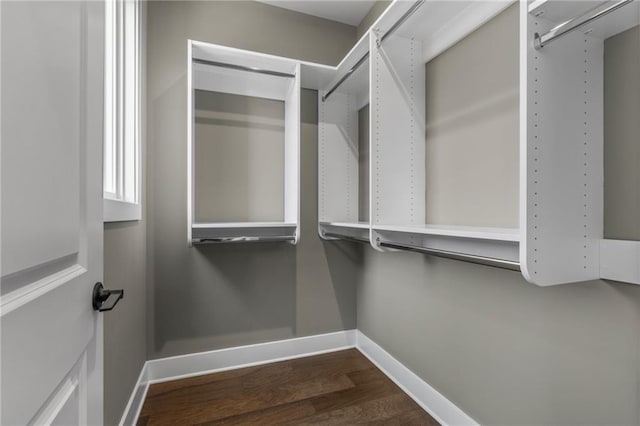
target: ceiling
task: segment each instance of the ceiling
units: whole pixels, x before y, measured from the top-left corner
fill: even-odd
[[[354,26],[357,26],[367,14],[375,2],[375,0],[282,0],[256,0],[263,3],[286,9],[343,23]]]

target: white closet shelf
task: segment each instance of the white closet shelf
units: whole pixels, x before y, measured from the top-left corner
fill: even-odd
[[[297,230],[297,223],[271,222],[217,222],[215,223],[194,223],[191,228],[192,242],[196,244],[211,243],[257,242],[269,242],[286,241],[295,242]]]
[[[295,227],[297,223],[275,222],[216,222],[214,223],[195,223],[191,226],[195,229],[222,228],[280,228]]]
[[[483,227],[461,226],[435,225],[412,225],[408,226],[402,225],[376,225],[372,228],[377,231],[386,231],[401,232],[411,234],[433,235],[460,238],[470,238],[474,239],[516,242],[520,242],[520,230],[516,228],[497,228]]]
[[[339,239],[356,240],[362,242],[369,243],[370,224],[366,222],[357,222],[353,223],[339,222],[319,222],[319,232],[322,238],[329,239]]]

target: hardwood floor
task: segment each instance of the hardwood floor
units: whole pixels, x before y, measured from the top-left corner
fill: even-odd
[[[137,425],[193,425],[290,424],[295,425],[332,424],[439,425],[410,398],[367,359],[355,349],[218,373],[151,385],[149,389]]]

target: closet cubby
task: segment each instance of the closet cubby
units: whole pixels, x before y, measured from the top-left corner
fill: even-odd
[[[325,239],[344,239],[368,242],[370,229],[369,218],[369,149],[370,114],[369,110],[370,78],[369,35],[361,39],[338,66],[331,82],[318,93],[318,116],[319,138],[318,146],[319,162],[319,235]]]
[[[377,250],[406,250],[520,271],[530,283],[547,286],[602,278],[640,284],[640,245],[633,230],[623,239],[604,238],[605,190],[618,191],[611,177],[605,186],[603,171],[607,166],[603,152],[614,152],[619,157],[637,152],[638,139],[637,111],[640,100],[637,66],[640,37],[627,32],[638,31],[639,1],[573,2],[551,0],[530,2],[448,1],[415,2],[410,9],[390,12],[375,23],[371,32],[371,127],[371,244]],[[622,210],[628,223],[635,220],[627,211],[640,208],[624,201],[608,222],[617,224]],[[634,176],[632,159],[626,174],[610,161],[610,176]],[[611,64],[614,52],[627,63]],[[626,36],[627,47],[613,40]],[[620,83],[623,74],[632,81]]]
[[[297,242],[299,238],[299,170],[301,65],[298,61],[193,41],[188,43],[188,243],[213,243],[279,241]]]
[[[518,65],[517,42],[513,42],[513,56],[503,52],[505,43],[496,43],[494,34],[482,34],[479,41],[465,42],[464,38],[475,31],[482,31],[481,27],[509,6],[508,2],[436,2],[416,2],[390,31],[377,25],[373,26],[371,116],[376,118],[371,127],[372,209],[372,246],[380,251],[401,249],[519,270],[520,236],[518,208],[519,193],[518,148]],[[512,72],[494,85],[496,75],[487,72],[491,68],[483,62],[483,54],[493,58],[493,67],[498,67],[504,62]],[[513,111],[505,116],[500,108],[510,103]]]

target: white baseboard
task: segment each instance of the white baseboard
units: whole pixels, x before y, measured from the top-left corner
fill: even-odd
[[[145,362],[140,373],[137,381],[121,419],[119,426],[135,425],[142,409],[149,385],[147,378],[147,362]]]
[[[147,389],[150,384],[241,368],[310,356],[352,348],[356,347],[356,330],[344,331],[263,343],[171,357],[147,361],[144,366],[133,393],[125,410],[120,424],[124,426],[135,425],[143,404]]]
[[[427,383],[397,360],[381,347],[359,331],[357,331],[357,349],[365,356],[436,420],[443,425],[478,425],[478,423]]]
[[[339,332],[284,340],[184,355],[147,361],[144,366],[120,422],[121,426],[135,425],[141,411],[148,388],[150,384],[281,361],[310,356],[352,348],[356,348],[442,425],[479,425],[473,419],[366,336],[356,329]]]

